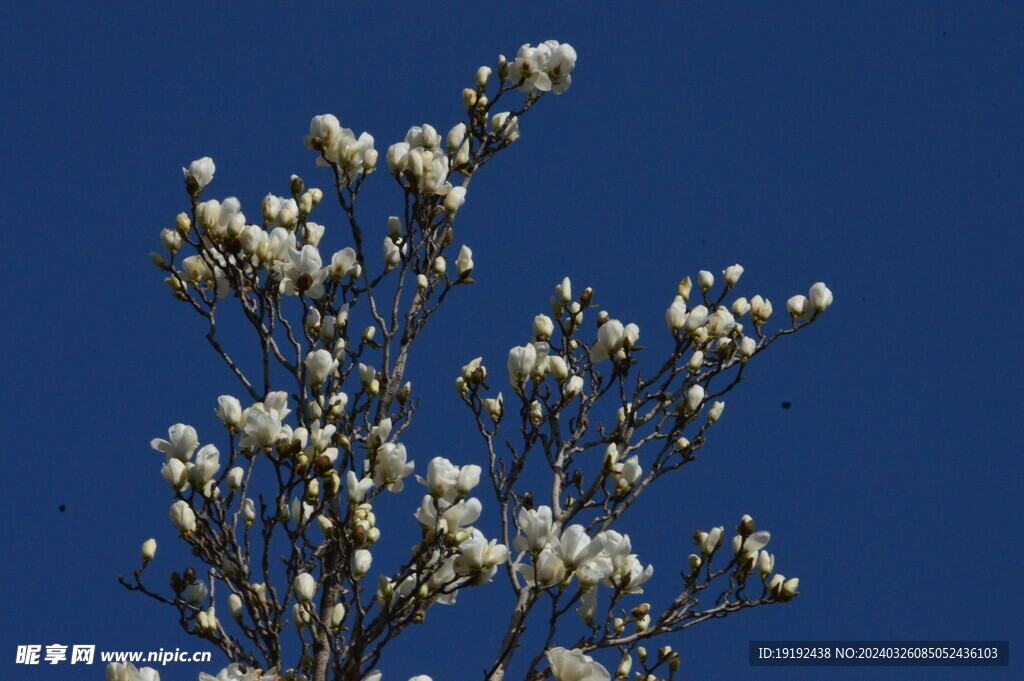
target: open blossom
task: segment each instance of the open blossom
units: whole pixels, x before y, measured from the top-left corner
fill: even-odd
[[[370,173],[375,169],[378,153],[374,148],[374,138],[364,131],[357,138],[351,129],[342,128],[337,117],[330,113],[314,116],[310,123],[309,132],[303,140],[307,148],[322,153],[321,157],[317,159],[317,165],[324,166],[336,164],[342,172],[341,177],[344,183],[351,183],[359,173]]]
[[[166,454],[167,460],[176,459],[184,463],[190,460],[195,449],[198,445],[198,437],[194,428],[185,424],[176,424],[168,430],[169,440],[156,438],[151,441],[151,447]]]
[[[282,416],[276,409],[267,409],[264,404],[258,403],[245,412],[245,424],[240,442],[240,447],[255,447],[266,449],[273,447],[282,429]]]
[[[540,551],[556,538],[553,522],[552,509],[548,506],[541,506],[535,509],[520,509],[517,517],[519,529],[523,534],[516,537],[513,543],[516,550],[536,553]]]
[[[380,446],[376,455],[376,465],[374,469],[373,485],[380,487],[384,487],[393,492],[401,492],[404,488],[404,478],[411,474],[414,468],[414,462],[407,462],[407,453],[404,445],[388,443]]]
[[[610,319],[599,328],[597,339],[590,352],[590,358],[592,362],[600,362],[605,360],[622,348],[623,344],[627,337],[625,326],[618,319]]]
[[[481,531],[473,528],[468,538],[458,545],[459,553],[452,567],[457,575],[468,575],[493,568],[498,565],[505,563],[508,558],[508,549],[503,544],[498,544],[496,538],[488,541]]]
[[[445,496],[449,490],[457,483],[459,475],[459,468],[446,458],[440,457],[435,457],[428,464],[427,468],[426,479],[417,477],[418,481],[427,487],[430,495],[440,498]]]
[[[307,372],[307,379],[310,384],[314,386],[321,386],[329,376],[338,369],[339,363],[328,350],[319,349],[308,354],[304,362]]]
[[[472,498],[463,500],[453,503],[447,499],[424,495],[420,507],[414,515],[421,525],[430,530],[435,530],[443,534],[453,534],[460,528],[469,526],[479,518],[482,511],[482,504],[478,499]]]
[[[518,88],[524,92],[538,91],[545,92],[550,91],[556,94],[563,94],[571,85],[571,75],[578,56],[570,44],[549,40],[534,47],[527,43],[520,47],[514,61],[509,63],[509,80],[514,83],[524,82]]]
[[[281,293],[288,295],[294,295],[303,294],[313,299],[319,299],[324,293],[323,283],[327,277],[328,270],[322,267],[322,261],[319,252],[315,246],[306,244],[300,250],[293,247],[288,250],[288,263],[283,268],[282,272],[284,277],[281,283]]]
[[[550,664],[552,673],[556,681],[610,681],[611,676],[608,670],[578,649],[568,650],[561,647],[549,649],[545,654]]]

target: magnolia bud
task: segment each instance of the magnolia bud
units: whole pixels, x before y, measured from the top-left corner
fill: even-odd
[[[712,407],[708,412],[707,419],[709,424],[716,422],[721,416],[724,409],[725,403],[721,401],[715,401],[712,406]]]
[[[404,228],[401,219],[395,216],[388,217],[387,225],[388,235],[394,239],[400,239],[404,234]]]
[[[821,313],[828,309],[833,301],[833,297],[832,293],[823,282],[818,282],[811,287],[808,296],[811,309],[816,313]]]
[[[296,577],[293,581],[293,589],[297,600],[301,603],[309,603],[315,594],[318,585],[313,577],[308,573],[303,572]]]
[[[692,354],[687,363],[688,370],[692,373],[698,373],[703,365],[704,357],[704,353],[698,349]]]
[[[572,296],[571,283],[569,278],[565,277],[559,285],[555,287],[555,294],[563,305],[569,304],[572,300]]]
[[[236,466],[229,470],[226,476],[226,481],[229,489],[233,491],[241,487],[245,472],[243,468]]]
[[[462,92],[462,96],[464,107],[468,109],[473,108],[477,104],[478,96],[477,91],[466,87]]]
[[[141,557],[143,562],[148,563],[154,559],[157,548],[157,543],[155,539],[151,538],[143,542],[141,549]]]
[[[232,593],[228,599],[228,606],[230,615],[235,621],[240,623],[242,619],[244,611],[243,604],[241,597],[237,594]]]
[[[451,189],[445,197],[444,202],[444,210],[450,215],[455,215],[465,202],[466,190],[463,186],[456,186]]]
[[[740,298],[733,302],[731,307],[733,316],[737,318],[742,317],[750,311],[751,307],[746,298]]]
[[[726,285],[730,287],[735,286],[738,282],[744,270],[743,266],[736,264],[726,268],[723,272],[723,277]]]
[[[433,264],[433,270],[436,274],[440,276],[445,274],[446,270],[446,262],[443,256],[438,256],[435,260]]]
[[[554,331],[554,325],[552,319],[542,314],[536,316],[533,321],[533,331],[537,341],[543,341],[549,339],[552,335]]]
[[[751,312],[755,324],[766,321],[772,315],[772,305],[770,301],[761,297],[760,295],[756,295],[750,300]]]
[[[698,272],[698,283],[702,291],[706,292],[712,288],[714,284],[714,276],[710,271],[702,270]]]
[[[787,300],[787,310],[792,318],[796,318],[803,317],[808,306],[808,301],[806,297],[802,295],[795,295]]]
[[[687,275],[680,283],[677,288],[677,294],[685,301],[689,300],[692,288],[692,279]]]
[[[351,561],[351,569],[354,576],[358,579],[364,577],[368,572],[372,564],[372,555],[367,549],[360,549],[354,552]]]
[[[758,569],[762,579],[766,579],[772,572],[774,568],[774,563],[775,561],[774,556],[763,550],[759,552],[758,563]]]
[[[417,289],[422,292],[428,288],[429,283],[426,275],[421,273],[417,275]]]
[[[698,411],[705,396],[705,391],[703,387],[699,385],[694,385],[686,392],[686,406],[689,411],[694,412]]]
[[[183,236],[188,234],[190,230],[191,222],[189,217],[186,213],[182,212],[176,216],[175,225],[176,230]]]
[[[345,618],[346,610],[344,603],[337,603],[333,608],[331,612],[330,623],[331,627],[336,630],[340,629]]]
[[[475,76],[475,82],[478,89],[482,90],[486,88],[489,79],[492,73],[492,69],[487,66],[482,66],[477,69]]]
[[[151,261],[155,267],[162,270],[166,268],[166,258],[161,254],[154,252],[150,252],[149,256]]]
[[[697,571],[700,567],[702,563],[701,557],[695,554],[690,554],[688,559],[691,571]]]

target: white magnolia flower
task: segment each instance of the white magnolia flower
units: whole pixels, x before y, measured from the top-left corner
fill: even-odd
[[[684,327],[687,317],[687,313],[685,301],[680,298],[674,301],[665,314],[665,318],[669,329],[675,334]]]
[[[701,288],[705,292],[711,289],[714,285],[714,276],[710,271],[702,270],[698,272],[698,284]]]
[[[263,449],[269,449],[274,446],[282,429],[282,420],[283,416],[277,409],[268,409],[264,403],[258,403],[245,412],[245,424],[239,446],[245,448],[254,446]]]
[[[731,287],[736,285],[743,273],[744,269],[741,265],[736,264],[726,268],[723,272],[723,277],[727,286]]]
[[[212,181],[215,171],[215,165],[213,161],[210,157],[202,157],[191,162],[188,168],[182,168],[185,177],[192,180],[198,189],[203,189]]]
[[[518,88],[525,93],[537,90],[544,92],[550,91],[559,94],[564,93],[571,85],[571,73],[574,69],[577,57],[575,50],[567,43],[550,40],[533,48],[529,43],[521,46],[514,61],[509,64],[509,80],[513,83],[521,83]]]
[[[146,562],[152,561],[155,556],[157,548],[157,543],[155,539],[151,538],[143,543],[140,553],[143,561]]]
[[[823,282],[816,282],[810,289],[808,296],[811,309],[816,313],[822,313],[830,307],[833,301],[833,297],[832,293]]]
[[[374,148],[374,138],[365,131],[357,138],[351,129],[341,127],[339,120],[333,114],[324,114],[313,117],[310,124],[310,134],[304,137],[304,142],[308,148],[323,154],[317,160],[318,166],[336,165],[341,171],[343,185],[352,182],[358,174],[373,172],[379,154]]]
[[[427,468],[426,479],[417,476],[417,480],[428,488],[430,495],[439,498],[444,497],[453,486],[457,483],[460,470],[446,458],[440,457],[435,457],[428,464]]]
[[[303,572],[296,576],[293,582],[293,589],[297,600],[301,603],[309,603],[315,594],[318,586],[316,581],[309,573]]]
[[[736,323],[730,311],[725,306],[719,306],[714,312],[708,316],[706,326],[709,336],[713,338],[722,338],[727,336],[736,328]]]
[[[429,495],[425,495],[418,510],[414,515],[421,525],[430,530],[435,530],[443,534],[454,534],[458,529],[470,525],[478,519],[482,511],[482,504],[478,499],[474,498],[462,500],[456,503]]]
[[[771,315],[773,310],[770,300],[764,299],[759,295],[755,295],[750,301],[750,310],[755,323],[767,321]]]
[[[372,554],[367,549],[360,549],[354,552],[351,561],[351,568],[354,575],[358,578],[365,576],[371,568],[372,562]]]
[[[566,528],[555,548],[562,559],[567,569],[571,571],[600,555],[604,549],[604,534],[599,534],[592,538],[586,533],[586,529],[582,525],[574,524]]]
[[[444,202],[444,207],[447,213],[451,215],[455,215],[465,202],[465,198],[467,191],[463,186],[456,186],[451,189],[446,196]]]
[[[374,471],[373,484],[378,487],[385,487],[389,490],[396,493],[401,492],[404,488],[404,478],[411,474],[414,468],[414,461],[407,462],[407,453],[404,445],[388,443],[380,446],[377,451]]]
[[[322,385],[330,375],[338,369],[339,363],[328,350],[322,349],[318,349],[308,354],[304,362],[307,372],[307,380],[312,386],[316,387]]]
[[[802,295],[795,295],[787,300],[787,310],[792,318],[807,318],[810,311],[810,307],[808,299]]]
[[[468,277],[472,272],[474,265],[472,257],[472,250],[467,246],[463,245],[461,248],[458,256],[456,262],[457,271],[460,279]]]
[[[574,375],[565,383],[564,393],[567,398],[571,398],[581,394],[584,385],[584,381],[582,377],[578,375]]]
[[[178,531],[185,535],[193,534],[197,527],[195,514],[186,502],[182,500],[178,500],[170,507],[170,518],[173,524]]]
[[[491,120],[492,129],[508,144],[514,143],[520,138],[520,134],[517,116],[511,114],[511,112],[501,112],[493,116]]]
[[[474,528],[470,532],[469,537],[458,545],[459,554],[452,565],[456,575],[471,575],[504,563],[508,558],[508,549],[504,545],[498,544],[496,538],[488,541],[482,532]]]
[[[607,669],[577,649],[567,650],[561,647],[549,649],[545,654],[550,664],[552,673],[556,681],[610,681],[611,676]]]
[[[704,326],[708,318],[708,309],[703,305],[699,305],[692,309],[688,314],[684,323],[684,328],[687,333],[692,334]]]
[[[692,412],[698,411],[705,397],[705,391],[703,387],[699,385],[694,385],[686,392],[686,405],[688,410]]]
[[[527,551],[531,553],[538,553],[558,537],[553,526],[552,509],[547,505],[534,509],[520,509],[517,517],[519,529],[523,534],[516,537],[513,544],[517,551]]]
[[[219,451],[213,444],[202,447],[197,453],[195,462],[189,465],[189,479],[196,489],[200,489],[207,483],[212,480],[220,468],[219,457]]]
[[[349,247],[334,253],[332,257],[331,263],[327,268],[329,274],[335,281],[340,281],[352,272],[357,262],[357,257],[353,248]]]
[[[757,531],[748,536],[745,540],[739,535],[733,536],[732,547],[735,555],[757,553],[767,545],[771,537],[770,532],[764,531]]]
[[[281,283],[281,293],[288,295],[294,295],[303,294],[312,299],[319,299],[324,293],[323,283],[328,275],[328,270],[322,267],[322,261],[319,252],[315,246],[308,244],[299,249],[289,247],[287,253],[289,263],[284,266],[282,271],[284,278]]]
[[[536,347],[532,344],[525,344],[527,345],[512,348],[509,353],[507,363],[507,367],[509,374],[509,380],[512,385],[517,387],[528,379],[537,362],[537,354]]]
[[[611,477],[617,493],[624,494],[633,488],[639,480],[642,474],[642,467],[640,466],[638,456],[635,455],[628,458],[626,461],[616,464],[612,472]]]
[[[590,358],[592,362],[601,362],[621,349],[626,338],[626,328],[618,319],[610,319],[599,327],[597,339],[590,352]]]
[[[166,460],[176,459],[184,463],[190,460],[195,449],[198,445],[198,438],[195,429],[191,426],[179,423],[169,428],[169,441],[158,438],[151,440],[151,447],[166,454]]]
[[[350,504],[357,504],[361,502],[369,490],[373,485],[373,479],[368,477],[359,479],[353,471],[349,470],[346,475],[347,493]]]
[[[229,428],[238,428],[241,423],[242,408],[238,399],[232,396],[227,395],[223,395],[218,398],[218,407],[215,412],[217,416],[221,419],[225,426]]]
[[[482,467],[473,464],[460,467],[457,480],[455,484],[455,490],[459,496],[465,496],[479,484],[482,472]]]
[[[161,468],[161,474],[167,481],[173,490],[179,491],[183,491],[188,488],[189,484],[188,479],[188,469],[185,463],[177,459],[169,459]]]

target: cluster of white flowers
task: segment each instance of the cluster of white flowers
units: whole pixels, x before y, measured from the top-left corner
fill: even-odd
[[[549,40],[534,47],[529,44],[521,45],[513,62],[507,62],[508,80],[515,84],[522,83],[517,87],[524,92],[540,91],[545,92],[550,91],[560,95],[568,90],[571,84],[571,73],[575,66],[577,54],[571,45],[553,40]],[[499,64],[506,63],[505,57],[499,57]]]
[[[309,129],[309,134],[304,137],[303,141],[308,148],[321,154],[316,163],[321,166],[335,165],[341,172],[340,176],[344,183],[351,183],[361,174],[369,174],[375,169],[379,153],[374,148],[374,138],[364,131],[357,138],[351,129],[341,127],[339,119],[332,114],[322,114],[312,118]]]
[[[643,566],[631,550],[630,537],[609,529],[590,537],[582,525],[574,524],[561,531],[554,521],[551,507],[541,506],[535,509],[521,509],[516,520],[520,533],[512,544],[520,554],[513,566],[529,584],[541,587],[567,584],[575,575],[584,591],[583,603],[596,602],[596,590],[591,588],[599,584],[630,594],[643,594],[642,586],[653,575],[653,565]]]

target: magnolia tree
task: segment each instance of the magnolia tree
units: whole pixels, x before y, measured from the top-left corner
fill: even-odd
[[[288,197],[267,194],[255,221],[244,214],[238,198],[208,198],[215,167],[211,158],[200,158],[183,171],[191,208],[160,236],[168,255],[152,254],[174,297],[203,319],[209,344],[238,380],[238,393],[217,398],[222,432],[200,438],[193,426],[177,423],[151,445],[166,456],[161,471],[171,490],[170,522],[194,557],[194,565],[170,573],[169,590],[150,583],[156,540],[142,544],[142,566],[120,582],[174,609],[184,630],[221,649],[228,665],[210,680],[379,680],[378,662],[397,638],[470,588],[510,589],[508,624],[482,676],[491,681],[507,677],[577,681],[673,678],[681,658],[660,638],[703,621],[796,597],[799,580],[775,573],[775,557],[766,550],[770,535],[744,514],[731,538],[723,525],[697,531],[687,564],[669,571],[674,597],[657,604],[642,602],[644,586],[654,573],[622,528],[640,495],[697,456],[748,364],[776,341],[814,322],[833,302],[822,282],[787,301],[784,324],[770,332],[773,304],[764,296],[734,297],[742,266],[683,279],[664,313],[672,351],[655,362],[644,361],[639,329],[625,314],[597,309],[592,288],[576,289],[566,277],[555,288],[549,309],[507,354],[507,376],[494,377],[480,357],[465,364],[453,385],[481,439],[460,465],[440,456],[417,468],[402,440],[420,401],[406,375],[416,341],[439,308],[474,281],[473,253],[457,240],[454,226],[473,176],[520,137],[520,120],[547,95],[567,92],[577,55],[570,45],[549,41],[476,71],[475,85],[461,92],[467,117],[443,135],[430,125],[415,126],[386,152],[386,167],[402,201],[386,225],[366,225],[357,210],[363,185],[379,165],[373,136],[343,128],[334,114],[315,115],[303,141],[330,179],[346,225],[337,248],[323,251],[325,227],[309,219],[325,195],[293,175]],[[374,554],[386,505],[398,506],[419,526],[419,539],[404,558]],[[249,363],[231,352],[217,331],[220,319],[237,314],[256,337],[259,353]],[[111,663],[107,679],[159,679],[156,670]],[[528,625],[543,635],[525,637]]]

